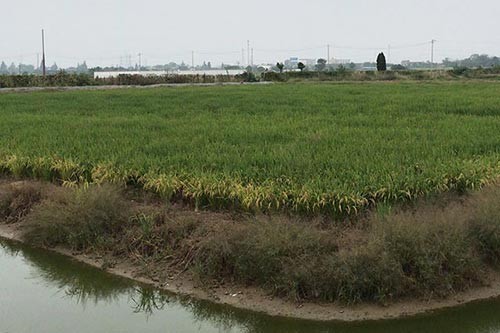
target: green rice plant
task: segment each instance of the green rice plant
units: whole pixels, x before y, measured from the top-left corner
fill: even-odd
[[[309,214],[356,215],[379,203],[389,204],[411,202],[419,198],[452,191],[461,193],[483,187],[500,176],[500,112],[497,107],[500,101],[495,84],[487,82],[378,83],[359,84],[278,84],[266,86],[196,87],[142,90],[53,92],[0,95],[0,172],[16,176],[49,179],[70,186],[87,183],[112,183],[133,185],[156,193],[168,200],[186,202],[199,209],[240,209],[254,212],[281,211]]]

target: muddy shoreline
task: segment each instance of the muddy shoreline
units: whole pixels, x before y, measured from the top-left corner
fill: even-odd
[[[408,317],[428,313],[489,299],[500,297],[500,276],[490,271],[489,284],[483,287],[472,289],[441,300],[401,300],[386,306],[367,304],[362,304],[354,306],[343,306],[332,304],[306,303],[297,303],[270,296],[257,288],[251,288],[234,285],[228,285],[207,289],[197,285],[189,274],[185,273],[171,279],[166,283],[161,283],[157,279],[141,276],[139,267],[127,260],[121,260],[114,263],[113,267],[103,268],[105,261],[102,257],[86,254],[76,253],[64,248],[59,247],[47,249],[56,253],[64,255],[77,261],[103,270],[112,274],[153,286],[159,289],[180,295],[187,296],[220,304],[227,305],[240,309],[258,312],[273,316],[318,321],[339,321],[343,322],[366,321],[394,319]],[[22,243],[22,228],[16,224],[10,225],[0,225],[0,238]]]

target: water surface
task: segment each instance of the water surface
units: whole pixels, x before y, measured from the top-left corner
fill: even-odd
[[[441,333],[500,333],[500,300],[487,301],[410,319],[345,324],[337,323],[322,323],[273,317],[200,301],[195,301],[160,292],[156,290],[122,278],[116,277],[59,255],[0,240],[0,333],[45,333],[90,332],[94,333],[179,332],[277,332],[372,333],[412,332]]]

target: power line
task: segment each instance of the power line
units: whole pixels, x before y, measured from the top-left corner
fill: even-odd
[[[394,46],[394,45],[390,48],[394,49],[407,49],[411,48],[420,47],[427,45],[428,45],[428,42],[420,42],[422,43],[408,44],[398,45]]]
[[[478,41],[467,43],[465,41],[439,40],[439,50],[436,50],[436,39],[424,42],[401,44],[389,44],[382,47],[361,47],[354,45],[343,45],[335,44],[335,52],[345,56],[361,60],[371,56],[372,52],[379,52],[386,49],[389,63],[402,57],[416,58],[436,64],[436,57],[448,56],[453,58],[466,53],[483,52],[494,55],[494,49],[488,50],[477,50],[479,45],[498,45],[491,41]],[[267,59],[282,57],[286,54],[293,55],[297,53],[301,56],[309,55],[316,58],[324,57],[325,50],[328,64],[335,57],[333,43],[326,43],[321,46],[313,46],[303,48],[273,49],[258,48],[252,47],[251,41],[247,40],[246,47],[241,50],[231,50],[212,51],[208,50],[198,51],[175,52],[158,55],[147,55],[156,62],[160,59],[188,59],[191,52],[191,65],[194,65],[194,57],[198,55],[204,57],[213,57],[212,61],[216,61],[221,58],[231,58],[237,62],[241,51],[241,65],[255,65],[255,52],[261,52]],[[51,53],[51,59],[67,62],[71,60],[80,61],[86,60],[101,63],[109,62],[132,66],[133,51],[131,53],[114,56],[100,57],[69,56],[63,55],[58,56]],[[12,56],[0,55],[0,59],[10,59],[15,62],[30,57],[37,62],[37,68],[42,72],[44,67],[47,72],[47,60],[44,29],[42,29],[42,52],[29,53]],[[139,67],[145,61],[139,55]],[[402,51],[406,49],[414,49],[408,52]]]
[[[220,52],[197,52],[197,54],[204,55],[232,55],[239,54],[239,51],[222,51]]]
[[[319,46],[307,48],[297,49],[256,49],[260,52],[273,53],[294,52],[300,52],[314,50],[318,50],[323,49],[324,51],[324,44],[323,46]]]

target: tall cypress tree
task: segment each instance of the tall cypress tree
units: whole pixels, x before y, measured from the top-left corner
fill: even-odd
[[[384,53],[380,53],[377,58],[377,70],[380,71],[386,71],[387,69],[386,59]]]

